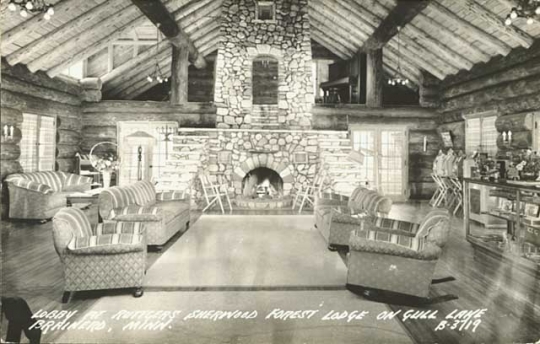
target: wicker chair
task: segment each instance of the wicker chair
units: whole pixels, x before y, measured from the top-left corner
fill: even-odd
[[[64,208],[53,217],[53,237],[55,249],[63,264],[65,282],[64,293],[62,301],[65,303],[69,301],[73,293],[77,291],[128,288],[135,288],[134,297],[142,296],[142,287],[146,264],[146,246],[144,228],[143,223],[133,222],[129,223],[121,222],[102,224],[92,227],[87,217],[79,208]]]
[[[367,189],[362,187],[358,187],[347,201],[346,206],[344,202],[340,205],[334,200],[319,199],[316,209],[316,225],[319,230],[327,242],[329,249],[333,251],[340,247],[348,247],[350,234],[361,226],[364,221],[372,221],[375,216],[385,216],[390,212],[392,204],[391,199],[380,195],[375,191]]]
[[[445,209],[432,209],[419,224],[396,220],[378,218],[372,223],[367,222],[358,230],[351,234],[349,245],[350,249],[348,264],[347,286],[349,290],[361,290],[390,292],[410,296],[427,300],[436,264],[448,237],[449,227],[449,211]],[[435,282],[442,282],[454,279],[450,277]]]

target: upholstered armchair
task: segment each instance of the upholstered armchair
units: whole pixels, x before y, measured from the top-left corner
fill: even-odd
[[[142,288],[146,265],[146,246],[144,228],[144,224],[136,222],[126,223],[120,222],[101,224],[92,227],[88,219],[82,210],[75,208],[64,208],[53,217],[53,237],[55,249],[63,264],[65,282],[63,302],[68,302],[75,291],[126,288],[135,288],[134,297],[142,296]]]
[[[319,230],[327,242],[329,250],[334,250],[341,246],[348,246],[350,234],[357,229],[366,221],[372,221],[375,216],[385,216],[390,212],[392,204],[391,199],[380,195],[375,191],[360,187],[358,187],[347,201],[347,205],[339,205],[334,200],[328,201],[321,199],[316,211],[316,225]],[[328,204],[335,203],[332,205]]]
[[[31,173],[20,173],[9,175],[5,180],[9,189],[9,217],[19,219],[28,219],[47,220],[52,218],[57,211],[66,206],[66,198],[70,193],[87,191],[91,189],[92,178],[77,175],[63,172],[33,172]]]
[[[377,218],[373,223],[365,222],[362,227],[351,234],[349,246],[347,285],[349,289],[358,289],[356,288],[387,291],[422,298],[427,298],[436,264],[441,254],[448,237],[449,229],[449,211],[445,209],[432,209],[419,224],[390,219]]]

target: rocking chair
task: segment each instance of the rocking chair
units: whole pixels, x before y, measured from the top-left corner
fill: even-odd
[[[199,179],[201,183],[206,204],[202,211],[204,212],[217,203],[220,207],[222,213],[225,214],[224,205],[223,207],[222,197],[225,197],[231,213],[232,213],[232,207],[230,199],[228,193],[226,189],[227,185],[225,184],[213,184],[207,174],[201,173],[199,175]],[[222,191],[222,187],[226,187],[224,191]]]

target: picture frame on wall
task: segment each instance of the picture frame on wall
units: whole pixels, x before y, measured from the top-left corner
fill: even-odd
[[[499,201],[498,208],[503,212],[509,213],[514,211],[514,202],[510,200],[504,198],[500,198]]]
[[[442,131],[440,134],[445,148],[452,148],[453,146],[453,142],[452,137],[450,131]]]

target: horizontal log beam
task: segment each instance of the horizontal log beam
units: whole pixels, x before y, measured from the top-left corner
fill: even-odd
[[[499,72],[465,82],[446,89],[443,93],[443,99],[451,99],[470,93],[476,92],[486,88],[531,77],[536,75],[540,79],[540,60],[532,60],[525,63],[501,72]]]
[[[12,77],[5,74],[2,78],[1,88],[3,92],[4,90],[22,94],[30,94],[36,97],[60,103],[78,106],[81,104],[80,98],[70,94],[65,93],[60,91],[38,86]]]

